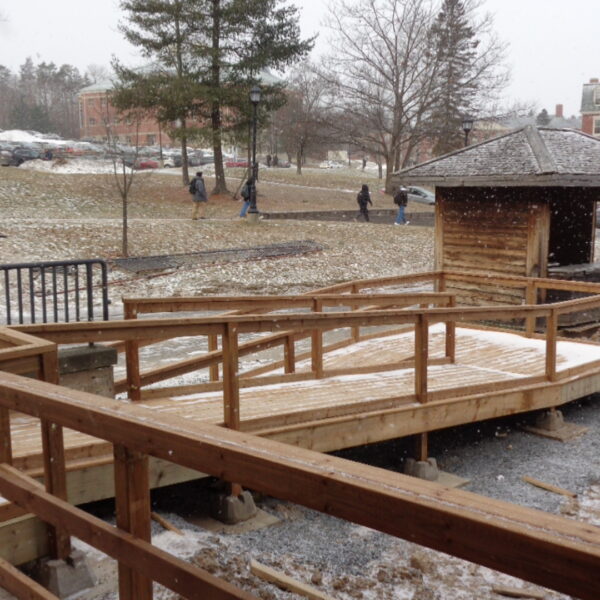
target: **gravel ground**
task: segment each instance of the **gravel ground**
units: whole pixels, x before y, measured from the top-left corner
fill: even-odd
[[[309,238],[327,247],[323,252],[300,257],[200,266],[154,276],[137,276],[115,270],[110,274],[113,314],[117,314],[120,296],[269,293],[295,293],[351,279],[418,272],[432,268],[432,229],[356,223],[265,222],[253,227],[235,218],[239,205],[226,198],[211,198],[208,221],[195,223],[189,220],[189,199],[177,178],[170,175],[144,174],[135,185],[130,210],[131,254],[148,255],[258,245]],[[504,575],[298,506],[267,498],[258,503],[263,510],[279,519],[278,524],[245,533],[229,530],[224,533],[209,531],[185,519],[183,512],[158,499],[156,509],[185,531],[184,538],[154,526],[154,543],[241,586],[266,600],[298,598],[252,576],[247,569],[250,556],[315,586],[337,599],[462,600],[496,598],[489,586],[499,584],[540,589]],[[512,418],[457,428],[431,435],[431,452],[445,470],[469,479],[467,490],[600,525],[600,407],[594,397],[564,407],[566,420],[590,427],[587,434],[565,444],[525,433],[519,426],[530,417]],[[0,262],[117,256],[120,242],[120,206],[108,175],[46,174],[12,168],[0,170],[0,209],[4,218],[0,226]],[[282,169],[260,184],[264,210],[306,210],[309,206],[339,210],[353,206],[356,184],[370,174],[308,171],[300,181]],[[339,455],[399,471],[410,447],[405,440],[344,452]],[[81,600],[115,600],[114,563],[92,549],[86,549],[99,581],[95,590],[76,596]],[[524,474],[576,492],[579,497],[572,501],[521,482]],[[374,202],[391,208],[391,199],[375,195]],[[164,600],[176,597],[158,587],[156,597]],[[547,592],[547,599],[568,599],[565,595]],[[194,499],[195,491],[183,487],[182,493]]]

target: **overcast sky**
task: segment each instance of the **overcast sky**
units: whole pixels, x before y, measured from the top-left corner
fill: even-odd
[[[533,102],[553,114],[556,103],[564,103],[566,115],[579,114],[582,85],[592,77],[600,77],[600,36],[598,32],[600,5],[599,0],[484,0],[485,8],[494,15],[497,35],[509,44],[508,60],[512,74],[512,81],[507,91],[507,99]],[[14,70],[30,55],[35,62],[43,61],[73,64],[83,71],[91,64],[109,65],[113,53],[129,65],[138,61],[135,50],[127,45],[116,27],[121,16],[118,0],[0,0],[0,13],[6,20],[0,24],[0,63]],[[295,4],[302,9],[301,25],[304,36],[320,32],[324,0],[296,0]],[[318,45],[319,51],[325,46],[323,38]]]

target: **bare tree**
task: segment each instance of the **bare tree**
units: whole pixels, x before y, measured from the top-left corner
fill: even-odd
[[[365,149],[381,159],[387,168],[386,185],[388,189],[391,174],[409,161],[414,150],[424,138],[431,138],[433,134],[432,113],[439,105],[439,97],[443,76],[444,57],[438,52],[439,46],[431,33],[439,7],[431,0],[331,0],[327,24],[332,34],[332,52],[324,61],[324,74],[335,90],[329,99],[329,109],[340,140]],[[477,72],[481,79],[486,68],[492,70],[498,65],[499,55],[488,50],[490,45],[480,43],[475,50],[482,63]]]
[[[122,246],[121,250],[123,258],[128,256],[128,219],[129,197],[135,174],[135,167],[138,159],[139,149],[139,128],[142,117],[141,111],[130,111],[122,116],[126,119],[135,122],[135,145],[126,147],[120,145],[118,136],[114,134],[108,113],[100,115],[105,125],[107,145],[107,156],[111,160],[113,168],[113,182],[121,199],[122,205]]]
[[[325,124],[324,111],[326,98],[328,94],[327,81],[311,63],[307,62],[293,71],[288,80],[287,103],[276,115],[277,122],[282,131],[281,140],[288,154],[295,155],[298,175],[302,175],[302,166],[308,150],[324,139],[326,129]]]

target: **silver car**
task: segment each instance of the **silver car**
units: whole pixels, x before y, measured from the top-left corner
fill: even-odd
[[[412,186],[408,186],[408,199],[412,201],[430,205],[435,205],[435,195],[430,191],[420,187]]]

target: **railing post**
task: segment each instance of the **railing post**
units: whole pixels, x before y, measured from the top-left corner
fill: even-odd
[[[114,444],[114,464],[116,521],[117,527],[144,541],[151,542],[151,518],[150,495],[147,455],[138,452],[130,451],[126,446]],[[133,569],[119,563],[118,571],[119,583],[119,600],[152,600],[152,580],[141,575]]]
[[[63,500],[67,500],[66,469],[64,449],[63,427],[45,419],[40,420],[42,440],[44,471],[44,480],[46,491]],[[71,544],[69,535],[62,528],[48,526],[49,553],[52,558],[66,560],[71,555]],[[47,352],[42,355],[40,367],[40,379],[49,383],[58,385],[59,381],[57,349],[52,352]]]
[[[353,326],[351,329],[351,333],[352,339],[356,342],[360,341],[360,326]],[[356,283],[352,285],[351,290],[351,294],[359,294],[359,287]],[[353,305],[351,310],[357,310],[357,307]]]
[[[139,342],[135,340],[125,340],[126,367],[128,396],[131,401],[141,401],[141,380],[139,354]],[[125,302],[124,309],[124,315],[125,319],[137,319],[137,307],[136,305]]]
[[[284,372],[287,374],[291,373],[295,373],[295,341],[294,334],[292,333],[285,338],[284,346]]]
[[[427,402],[427,374],[428,352],[428,322],[424,313],[419,313],[415,325],[415,393],[417,400],[421,403]]]
[[[312,331],[311,338],[311,369],[315,374],[316,378],[323,378],[323,333],[321,329],[316,328]],[[322,312],[322,302],[315,298],[313,301],[313,312],[315,313]]]
[[[537,305],[537,290],[535,282],[527,282],[526,293],[526,305]],[[535,331],[536,317],[533,315],[529,315],[531,316],[526,317],[526,337],[532,337]]]
[[[456,359],[456,322],[453,320],[448,320],[445,324],[446,333],[445,344],[445,355],[453,364]],[[453,295],[448,298],[448,308],[456,308],[456,297]]]
[[[239,430],[240,424],[239,393],[239,377],[238,373],[239,363],[238,349],[237,326],[231,323],[226,323],[223,330],[222,341],[223,363],[223,389],[224,411],[224,420],[225,426],[232,429]]]
[[[545,367],[546,373],[546,378],[550,381],[555,381],[557,377],[556,365],[557,351],[558,314],[556,309],[550,309],[550,313],[546,318],[546,363]]]
[[[208,348],[209,352],[218,350],[218,337],[215,333],[208,336]],[[209,381],[219,381],[219,364],[212,364],[209,369]]]

